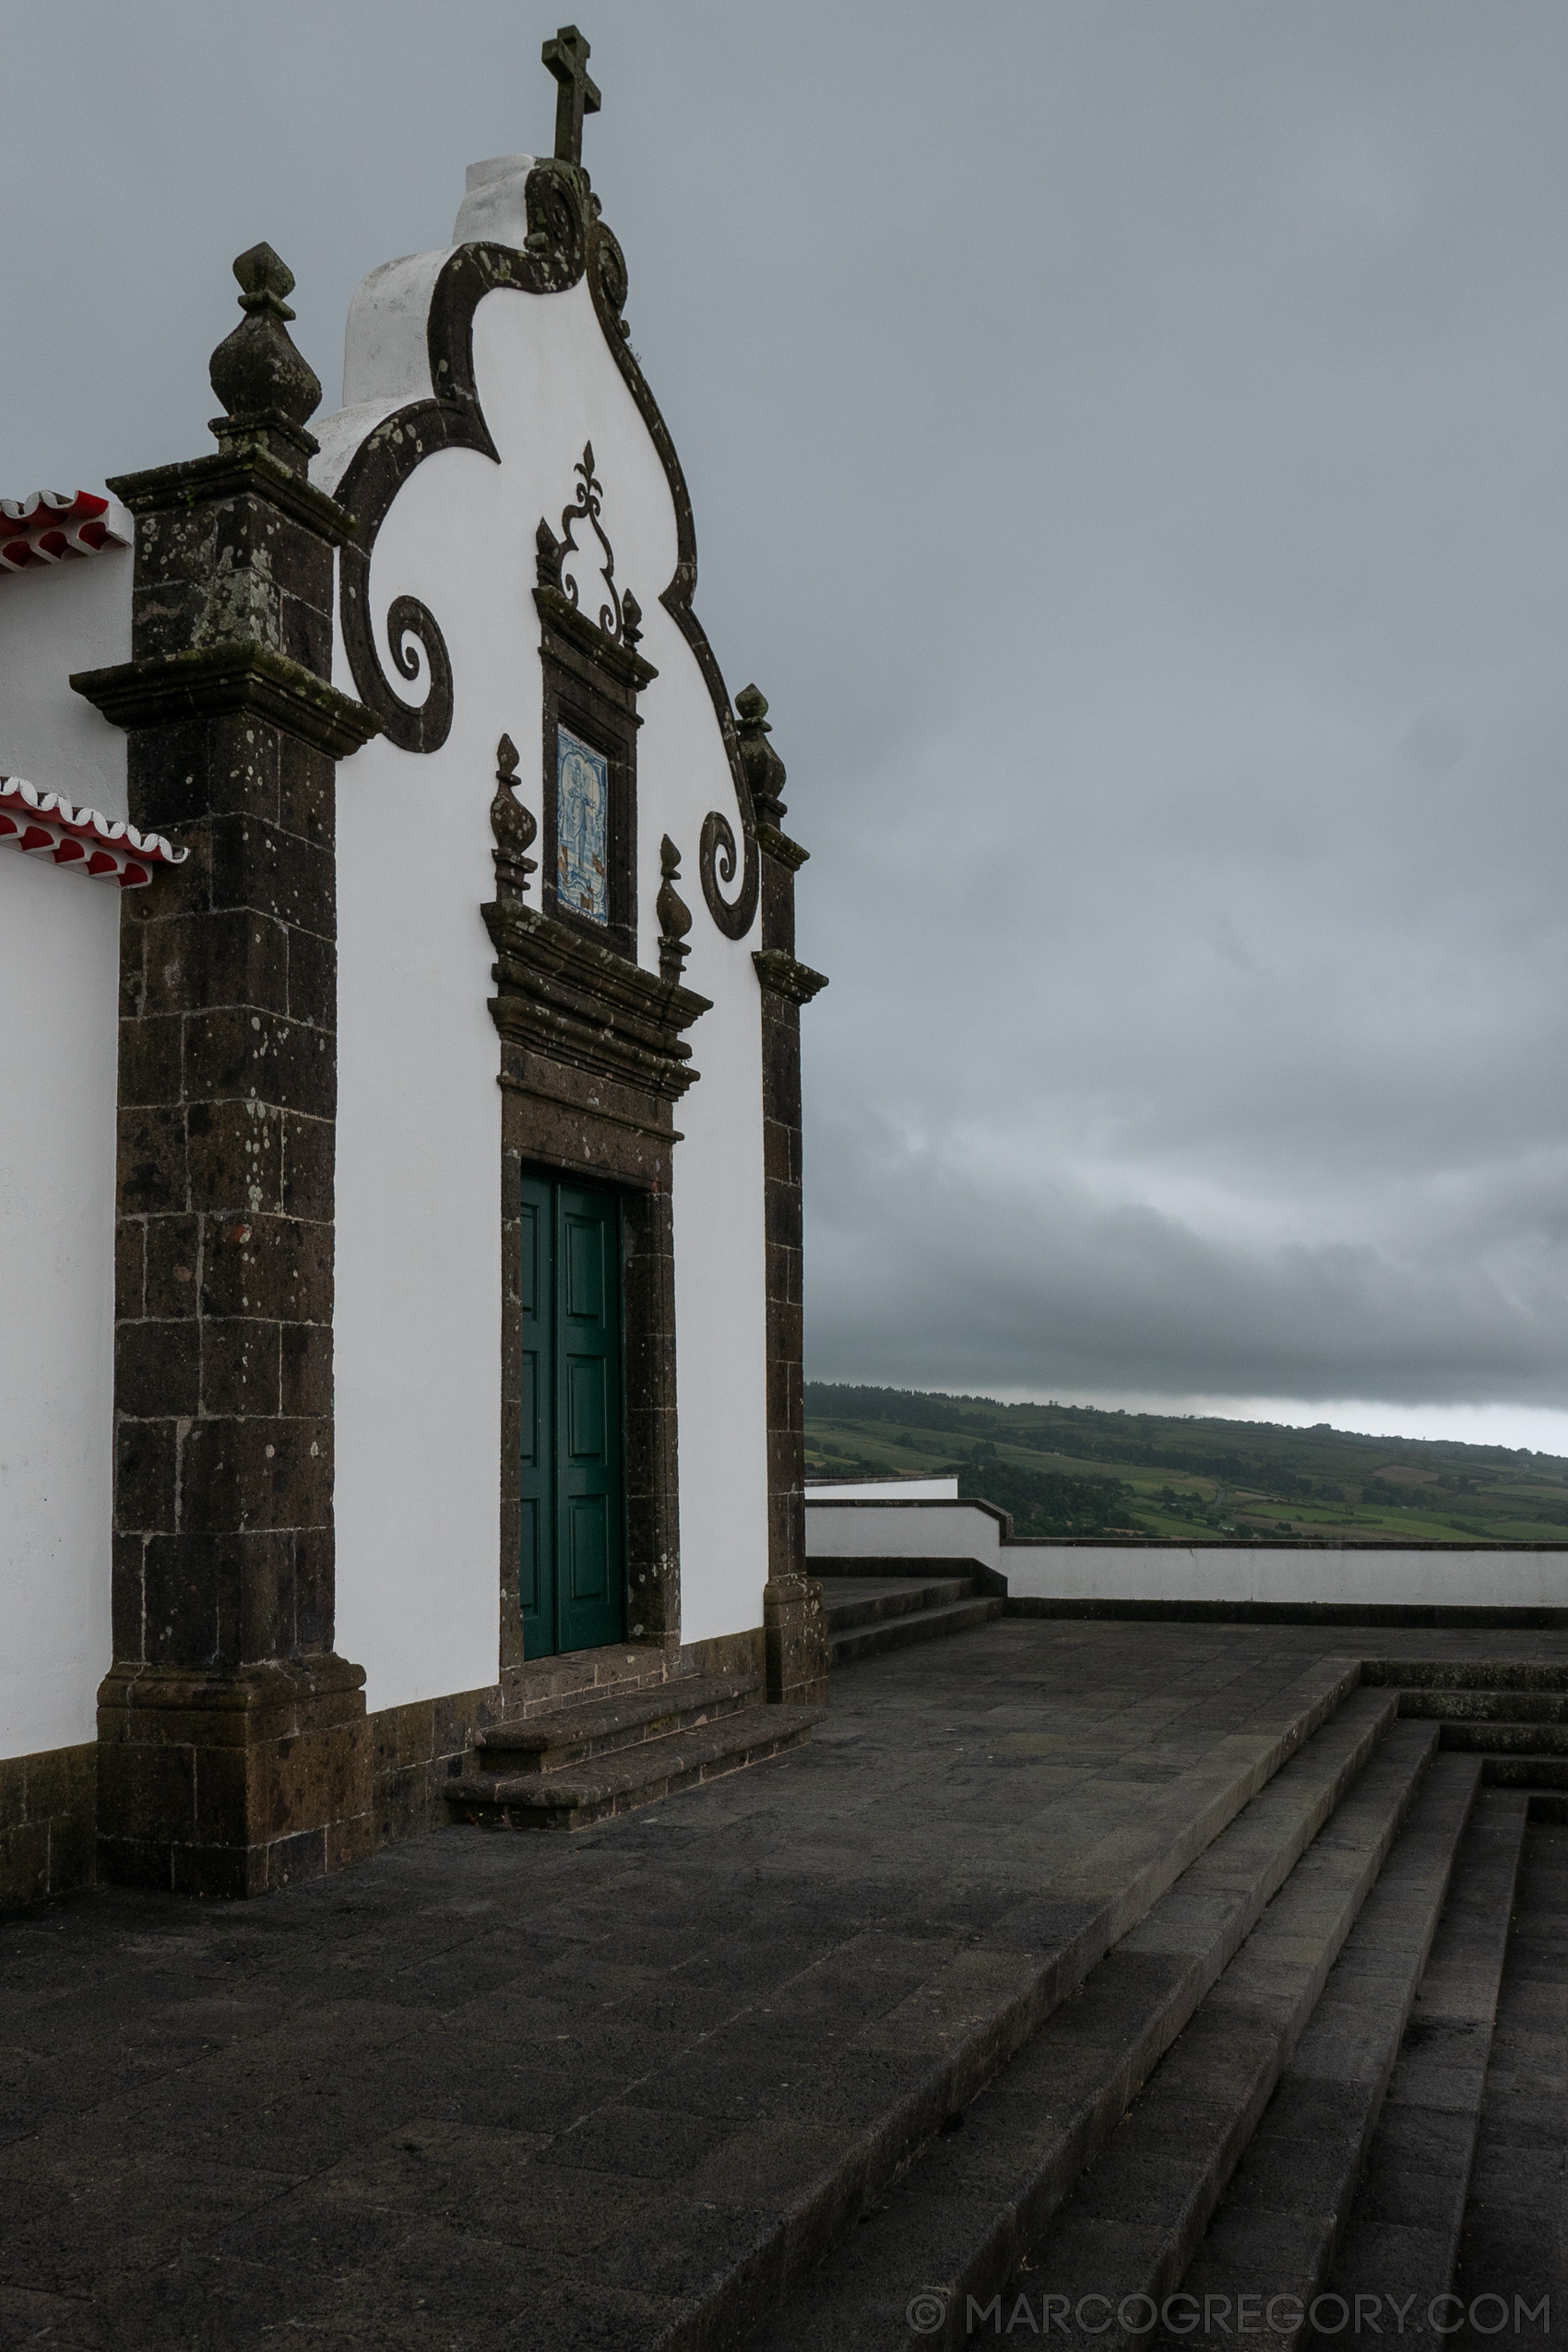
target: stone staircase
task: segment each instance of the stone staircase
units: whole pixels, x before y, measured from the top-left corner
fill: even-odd
[[[759,1675],[676,1677],[628,1694],[576,1705],[480,1732],[468,1767],[444,1791],[454,1820],[496,1828],[569,1830],[604,1820],[799,1745],[824,1716],[823,1709],[764,1704]]]
[[[1532,1819],[1561,1823],[1568,1820],[1568,1668],[1543,1662],[1480,1664],[1443,1661],[1376,1661],[1363,1669],[1363,1680],[1398,1692],[1401,1716],[1438,1723],[1443,1749],[1479,1756],[1486,1784],[1527,1791]]]
[[[1563,1669],[1350,1667],[1329,1705],[1302,1716],[1239,1805],[1219,1796],[1172,1846],[1164,1871],[1122,1854],[1124,1885],[1103,1942],[1087,1929],[1087,1883],[1041,1890],[1039,1933],[1049,1942],[1076,1921],[1077,1965],[1058,1962],[1032,1993],[981,1969],[966,1990],[967,2057],[945,2073],[946,2112],[905,2097],[845,2135],[836,2180],[793,2215],[789,2246],[730,2281],[716,2276],[680,2339],[690,2347],[749,2344],[761,2352],[901,2352],[1043,2332],[1121,2352],[1131,2343],[1235,2345],[1234,2298],[1261,2289],[1280,2298],[1264,2352],[1306,2352],[1307,2313],[1317,2293],[1418,2293],[1423,2309],[1453,2278],[1514,1892],[1534,1788],[1500,1783],[1493,1764],[1552,1764],[1560,1745],[1520,1751],[1450,1736],[1475,1727],[1560,1728]],[[1155,2316],[1174,2292],[1195,2296],[1167,2335]],[[1455,1703],[1479,1696],[1501,1704],[1479,1715]]]
[[[809,1561],[808,1573],[824,1577],[824,1612],[829,1637],[831,1665],[836,1667],[913,1644],[940,1638],[984,1624],[1004,1612],[1004,1596],[980,1589],[980,1577],[964,1567],[940,1573],[858,1574],[854,1571],[881,1562]]]

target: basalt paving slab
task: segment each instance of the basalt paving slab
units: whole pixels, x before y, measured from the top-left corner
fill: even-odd
[[[1005,2007],[1016,1980],[1148,1862],[1152,1838],[1235,1778],[1296,1688],[1375,1639],[1349,1629],[1142,1625],[1008,1620],[836,1674],[831,1712],[807,1748],[561,1841],[457,1827],[386,1851],[355,1872],[230,1907],[102,1888],[8,1918],[0,1940],[0,2345],[243,2346],[267,2342],[445,2347],[654,2346],[724,2273],[768,2288],[781,2187],[864,2144],[930,2053]],[[1390,1655],[1488,1658],[1503,1649],[1497,1633],[1389,1636]],[[1568,1637],[1529,1634],[1505,1654],[1568,1658]]]

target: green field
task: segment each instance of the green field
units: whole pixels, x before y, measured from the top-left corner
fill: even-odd
[[[1309,1428],[1046,1405],[1004,1405],[987,1398],[808,1383],[804,1391],[809,1478],[957,1475],[962,1494],[992,1502],[1011,1513],[1019,1536],[1112,1536],[1123,1533],[1208,1542],[1325,1538],[1463,1543],[1503,1541],[1568,1544],[1568,1459],[1501,1447],[1359,1435],[1322,1424]]]

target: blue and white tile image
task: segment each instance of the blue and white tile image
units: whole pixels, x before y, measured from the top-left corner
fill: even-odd
[[[607,759],[561,727],[557,730],[558,749],[556,824],[559,903],[594,921],[608,924],[608,848],[609,778]]]

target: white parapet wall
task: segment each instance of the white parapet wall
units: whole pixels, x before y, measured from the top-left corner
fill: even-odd
[[[1069,1604],[1255,1605],[1268,1608],[1568,1609],[1568,1548],[1292,1544],[1200,1544],[1034,1541],[1013,1538],[1007,1515],[986,1503],[863,1493],[863,1499],[807,1492],[806,1550],[810,1560],[969,1561],[1005,1578],[1009,1599]]]

